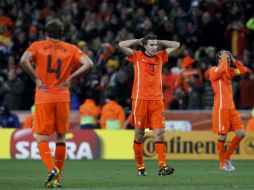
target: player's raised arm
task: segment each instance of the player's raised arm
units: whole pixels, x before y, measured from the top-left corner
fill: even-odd
[[[218,56],[218,66],[216,67],[211,68],[210,73],[210,79],[212,80],[216,80],[222,76],[227,70],[228,64],[228,51],[223,50],[219,52],[217,56]]]
[[[241,75],[246,73],[251,74],[252,72],[252,71],[243,65],[239,60],[235,59],[231,53],[229,53],[230,58],[232,62],[236,67],[236,69],[234,69],[234,74],[237,75]]]
[[[157,42],[159,46],[163,46],[162,47],[167,49],[165,49],[168,53],[168,54],[175,50],[176,49],[180,47],[180,43],[175,41],[162,40],[158,40]]]
[[[133,55],[133,49],[129,47],[136,45],[142,45],[142,39],[131,39],[133,40],[128,40],[119,42],[119,45],[120,49],[125,55],[129,56]]]

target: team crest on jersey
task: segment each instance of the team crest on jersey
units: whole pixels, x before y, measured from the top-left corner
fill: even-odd
[[[154,64],[150,64],[150,70],[153,71],[154,71]]]

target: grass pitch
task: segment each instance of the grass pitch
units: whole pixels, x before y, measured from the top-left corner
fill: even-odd
[[[116,161],[112,160],[108,161],[103,160],[89,161],[84,160],[80,161],[70,161],[66,161],[63,175],[62,184],[66,190],[82,190],[80,189],[89,190],[160,190],[164,189],[173,190],[195,190],[199,189],[212,190],[243,190],[254,189],[254,161],[233,161],[237,171],[228,173],[219,171],[218,166],[218,161],[169,161],[170,165],[176,168],[176,172],[170,176],[161,177],[157,175],[158,170],[156,161],[154,160],[145,161],[148,174],[146,177],[136,175],[135,162],[132,160],[125,161],[127,160]],[[0,190],[14,190],[22,189],[26,190],[45,189],[43,185],[47,175],[47,171],[41,161],[37,160],[0,160]]]

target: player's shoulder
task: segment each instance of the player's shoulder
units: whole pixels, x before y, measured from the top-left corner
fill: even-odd
[[[61,45],[65,47],[67,50],[72,51],[81,51],[77,46],[67,42],[63,41],[61,41]]]
[[[46,40],[38,40],[33,42],[29,45],[32,46],[40,46],[44,44],[46,44]]]
[[[143,51],[139,50],[137,50],[133,49],[133,55],[139,54],[143,54]]]
[[[167,51],[165,50],[161,50],[157,52],[156,51],[156,55],[165,54],[167,54]]]
[[[145,55],[143,51],[139,50],[134,50],[133,55],[135,55],[135,56],[143,58]]]
[[[142,51],[138,50],[133,50],[133,54],[129,56],[128,55],[128,59],[136,59],[136,60],[143,57],[144,55]]]

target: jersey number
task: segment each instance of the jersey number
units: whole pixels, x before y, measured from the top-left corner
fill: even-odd
[[[52,55],[48,55],[47,70],[48,73],[54,73],[56,74],[56,78],[59,80],[60,79],[61,71],[61,67],[62,61],[59,59],[57,59],[57,67],[54,69],[51,64],[52,64]]]

